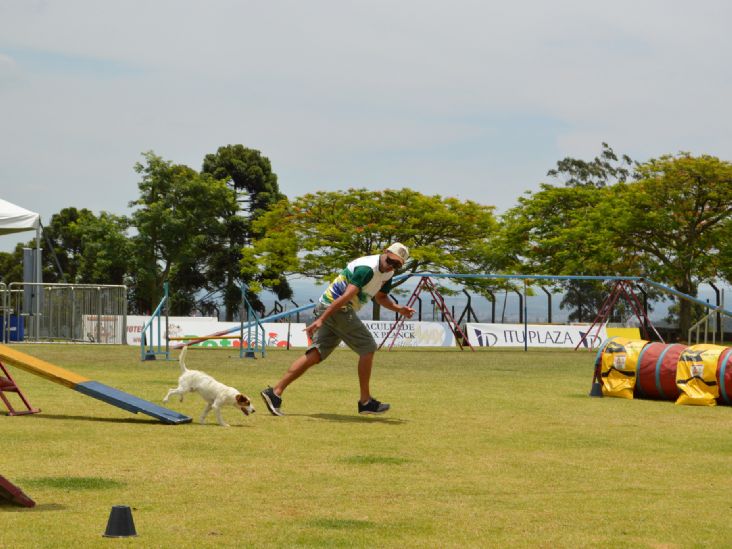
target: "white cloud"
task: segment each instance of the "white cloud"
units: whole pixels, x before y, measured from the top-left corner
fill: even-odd
[[[17,77],[17,66],[15,60],[9,55],[4,54],[0,50],[0,99],[2,96],[2,89],[12,86]]]
[[[11,56],[3,54],[4,53],[0,52],[0,71],[5,72],[14,69],[16,65],[14,61]]]

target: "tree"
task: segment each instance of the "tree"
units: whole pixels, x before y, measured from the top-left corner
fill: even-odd
[[[618,254],[614,246],[616,235],[611,222],[617,216],[614,210],[618,205],[611,200],[610,189],[589,186],[559,187],[543,184],[540,191],[519,199],[519,205],[509,210],[503,217],[502,239],[506,257],[510,259],[512,269],[529,274],[578,275],[630,275],[641,271],[637,258],[632,255]]]
[[[629,276],[640,275],[644,269],[641,258],[631,250],[624,249],[615,225],[619,204],[612,196],[611,188],[586,185],[559,187],[543,184],[539,192],[519,199],[519,205],[506,212],[503,218],[502,238],[505,256],[511,263],[505,267],[512,271],[533,274],[601,276]],[[608,289],[601,281],[569,280],[558,285],[566,289],[560,307],[573,309],[569,320],[585,321],[593,319],[608,294]]]
[[[82,236],[79,228],[84,225],[84,221],[80,222],[81,217],[88,220],[95,215],[89,210],[69,207],[61,209],[58,213],[53,215],[48,225],[43,228],[44,238],[42,242],[43,249],[43,280],[51,282],[61,282],[61,275],[58,271],[58,267],[62,271],[66,282],[77,282],[77,275],[79,268],[79,264],[83,256]]]
[[[220,147],[215,154],[205,155],[202,171],[229,185],[237,194],[238,202],[248,204],[246,213],[248,218],[239,216],[232,212],[224,218],[227,246],[221,247],[218,253],[212,257],[210,274],[212,282],[223,287],[223,299],[226,309],[226,319],[230,321],[241,300],[240,289],[242,282],[250,284],[253,279],[242,276],[239,265],[242,258],[241,250],[257,235],[252,233],[252,222],[269,210],[278,201],[285,197],[280,193],[276,175],[272,170],[270,160],[257,150],[247,148],[239,144]],[[285,278],[281,276],[275,289],[279,299],[291,297],[292,293]],[[249,291],[248,298],[255,306],[261,305],[255,293]]]
[[[97,283],[106,284],[124,284],[129,270],[131,250],[131,241],[127,235],[129,220],[125,217],[112,214],[103,211],[98,215],[83,219],[84,223],[78,227],[81,234],[82,252],[77,275],[77,282],[91,284]]]
[[[636,166],[635,181],[621,182],[606,186],[578,185],[560,188],[543,185],[541,191],[519,201],[519,205],[504,215],[504,236],[514,265],[523,265],[531,272],[543,271],[549,274],[566,274],[644,276],[669,285],[686,294],[695,295],[700,281],[714,280],[730,261],[723,252],[728,246],[729,223],[732,211],[732,165],[710,156],[696,157],[683,153],[677,156],[666,156]],[[679,308],[679,328],[684,336],[691,322],[692,308],[688,301],[682,301]]]
[[[140,197],[129,205],[136,208],[131,219],[138,233],[133,239],[134,264],[132,271],[132,309],[140,311],[149,311],[157,305],[161,295],[163,282],[171,281],[171,313],[189,315],[195,301],[194,296],[209,279],[206,273],[210,258],[226,246],[226,225],[224,220],[237,210],[234,192],[208,174],[201,174],[186,166],[173,164],[150,152],[144,153],[145,163],[136,163],[135,170],[142,178],[139,184]]]
[[[216,153],[205,155],[202,172],[210,174],[218,180],[231,181],[236,191],[247,193],[249,205],[248,211],[251,219],[256,219],[273,205],[285,196],[280,193],[276,174],[272,170],[270,160],[257,150],[246,148],[241,144],[219,147]]]
[[[23,247],[27,246],[22,243],[18,243],[13,252],[0,252],[0,282],[1,282],[7,285],[13,282],[23,282]]]
[[[719,262],[719,275],[728,283],[732,284],[732,217],[731,217],[721,225],[719,233],[718,255],[717,255]]]
[[[627,181],[632,173],[633,161],[628,155],[623,155],[619,158],[610,146],[603,142],[601,154],[589,162],[568,157],[557,162],[557,167],[548,171],[547,175],[557,179],[564,179],[565,186],[572,187],[588,186],[593,187],[604,187],[622,181]]]
[[[276,287],[282,274],[308,276],[322,281],[329,280],[351,260],[360,256],[379,253],[394,241],[401,241],[410,247],[411,255],[401,272],[413,273],[426,270],[445,273],[474,272],[480,248],[493,238],[497,227],[492,207],[439,196],[427,196],[409,189],[374,191],[363,189],[350,189],[346,191],[310,193],[291,201],[283,200],[253,224],[255,231],[263,236],[243,251],[242,268],[251,276],[258,275],[263,283]]]
[[[81,284],[124,284],[130,255],[129,240],[126,234],[128,223],[127,218],[103,212],[98,217],[91,210],[68,207],[53,215],[48,225],[43,227],[43,237],[41,241],[43,278],[45,282],[63,282]],[[19,243],[11,256],[12,267],[5,271],[6,278],[13,282],[22,282],[23,272],[23,247],[35,248],[35,239],[25,244]]]
[[[592,252],[588,249],[586,236],[580,240],[587,256],[583,262],[573,261],[575,269],[581,266],[591,269],[597,275],[606,275],[611,272],[619,276],[638,271],[638,262],[634,260],[633,265],[625,264],[615,265],[615,258],[634,258],[630,255],[611,253],[617,249],[613,246],[615,234],[607,227],[606,219],[615,217],[604,193],[595,193],[595,202],[590,208],[579,211],[580,216],[575,219],[576,225],[584,235],[600,236],[601,240],[594,239]],[[627,181],[631,176],[635,162],[627,155],[618,156],[608,144],[603,141],[601,154],[589,162],[567,157],[557,163],[557,167],[546,174],[559,180],[563,178],[566,187],[604,188],[615,183]],[[559,308],[573,308],[568,320],[582,322],[596,315],[607,297],[608,288],[602,282],[587,280],[571,280],[561,285],[566,289]],[[618,303],[615,309],[622,308],[624,304]],[[602,252],[611,252],[609,256]]]
[[[44,228],[44,280],[48,282],[62,281],[57,267],[63,272],[65,281],[70,283],[109,284],[124,284],[130,256],[130,242],[126,233],[129,223],[126,217],[102,212],[97,217],[91,210],[68,207],[53,215],[48,226]],[[52,250],[47,249],[50,243]]]
[[[668,284],[686,294],[696,296],[699,282],[714,280],[730,259],[719,252],[729,249],[730,219],[732,215],[732,164],[707,155],[695,157],[685,152],[675,156],[666,155],[638,166],[638,182],[617,186],[614,197],[623,207],[619,209],[618,232],[625,241],[628,249],[633,249],[644,255],[646,274],[651,278]],[[682,300],[679,305],[679,327],[683,338],[686,334],[691,323],[692,308],[690,302]]]

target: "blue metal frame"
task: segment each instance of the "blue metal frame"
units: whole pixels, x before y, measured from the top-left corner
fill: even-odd
[[[629,277],[618,276],[578,275],[537,275],[519,274],[515,275],[495,274],[456,274],[421,272],[416,272],[395,276],[393,281],[399,281],[414,277],[422,277],[462,279],[483,279],[535,281],[548,280],[587,280],[632,281],[638,283],[645,283],[661,290],[732,317],[732,311],[715,306],[644,277],[633,276]],[[223,335],[239,330],[243,339],[243,328],[251,329],[255,325],[264,332],[262,323],[276,320],[314,308],[316,304],[310,304],[259,319],[253,311],[249,312],[256,319],[245,324],[243,320],[239,327],[209,335],[209,337]],[[524,300],[524,316],[525,332],[527,328],[526,300]],[[193,339],[189,344],[205,341],[207,337]],[[241,294],[247,307],[251,307],[247,300],[246,300],[244,288]],[[240,357],[243,349],[240,345]],[[525,351],[528,346],[525,342]]]
[[[242,322],[240,326],[218,332],[204,336],[193,338],[187,342],[174,345],[173,349],[179,349],[186,345],[193,345],[207,340],[213,337],[225,335],[237,331],[241,331],[245,328],[249,328],[255,325],[273,321],[301,312],[314,308],[316,304],[312,303],[307,305],[302,306],[273,315],[261,318],[256,321],[251,321],[246,323]]]
[[[241,316],[240,331],[240,358],[256,358],[257,352],[261,352],[261,357],[265,358],[266,332],[261,322],[246,296],[247,287],[245,283],[241,287],[242,302],[247,314],[248,321],[246,325],[247,333],[247,351],[244,350],[244,315]],[[254,339],[252,339],[252,329],[254,329]],[[254,341],[254,345],[252,347],[252,341]],[[260,336],[260,329],[261,331],[261,339]]]
[[[713,311],[717,311],[728,316],[732,316],[732,311],[714,305],[644,277],[601,276],[565,275],[511,275],[489,274],[454,274],[432,273],[416,273],[399,275],[393,278],[396,281],[403,280],[415,276],[427,276],[435,278],[478,279],[536,280],[589,280],[632,281],[640,283],[645,283],[663,291],[705,307]]]
[[[166,360],[170,360],[170,350],[168,336],[168,311],[169,289],[168,281],[163,284],[164,291],[164,295],[151,317],[143,326],[141,336],[141,361],[155,360],[157,355],[164,355]],[[163,311],[165,316],[165,350],[162,350],[162,337],[161,326]],[[157,351],[153,342],[154,328],[157,328]],[[153,323],[157,320],[156,327]]]

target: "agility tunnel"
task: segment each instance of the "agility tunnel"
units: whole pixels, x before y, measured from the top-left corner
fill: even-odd
[[[142,399],[96,381],[86,378],[75,373],[21,352],[4,345],[0,345],[0,363],[5,362],[18,368],[74,390],[91,397],[133,413],[142,413],[148,415],[168,424],[176,424],[192,422],[192,418]]]
[[[732,404],[732,348],[710,344],[687,346],[680,344],[668,344],[615,337],[607,340],[602,344],[597,354],[592,395],[626,398],[646,398],[666,400],[674,400],[676,404],[712,406],[719,404]],[[599,385],[601,394],[594,388]]]

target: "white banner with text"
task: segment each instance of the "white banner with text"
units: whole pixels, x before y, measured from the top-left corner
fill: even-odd
[[[434,322],[405,321],[399,330],[395,329],[384,344],[385,349],[391,346],[394,340],[393,347],[450,347],[456,345],[455,337],[450,328],[448,323]],[[394,325],[395,321],[363,321],[372,334],[377,344],[381,343]]]
[[[240,347],[240,322],[219,322],[215,318],[187,317],[168,317],[167,330],[171,338],[187,338],[183,340],[171,340],[171,345],[182,343],[186,341],[215,334],[221,334],[195,345],[199,347]],[[305,323],[263,323],[265,345],[271,347],[286,347],[289,336],[290,346],[297,347],[307,347],[309,341],[304,331]],[[143,326],[151,317],[130,315],[127,319],[127,344],[140,346]],[[157,320],[153,321],[152,330],[147,329],[147,338],[152,340],[152,345],[158,345],[158,336],[161,340],[161,345],[165,345],[166,333],[166,322],[162,317],[159,329]],[[260,328],[258,336],[254,326],[248,329],[245,325],[243,336],[246,347],[250,338],[253,346],[256,338],[261,338],[263,333]]]
[[[202,347],[238,347],[240,335],[238,322],[220,322],[213,318],[187,317],[169,317],[167,327],[171,338],[186,338],[190,340],[215,334],[222,334],[196,345]],[[405,321],[399,330],[395,330],[384,346],[389,347],[394,340],[394,347],[451,347],[456,345],[455,338],[447,323],[429,322]],[[290,346],[304,348],[309,345],[304,323],[264,323],[265,345],[272,347],[286,347],[289,338]],[[150,317],[130,315],[127,319],[127,336],[126,340],[129,345],[140,345],[143,327]],[[363,322],[372,334],[377,344],[381,343],[394,325],[394,321],[367,321]],[[152,331],[148,328],[147,338],[152,340],[152,345],[158,345],[158,334],[161,339],[161,345],[165,345],[166,333],[166,321],[162,318],[158,329],[158,320],[153,321]],[[250,338],[254,340],[254,326],[250,330],[244,329],[245,346]],[[172,340],[170,345],[185,342],[178,339]],[[235,330],[225,334],[229,330]]]
[[[466,328],[466,335],[472,346],[491,347],[524,347],[526,341],[528,347],[553,347],[574,348],[582,341],[581,348],[597,348],[608,337],[604,326],[600,327],[596,326],[592,328],[592,333],[588,335],[591,325],[544,325],[530,324],[526,326],[517,324],[467,323]]]

